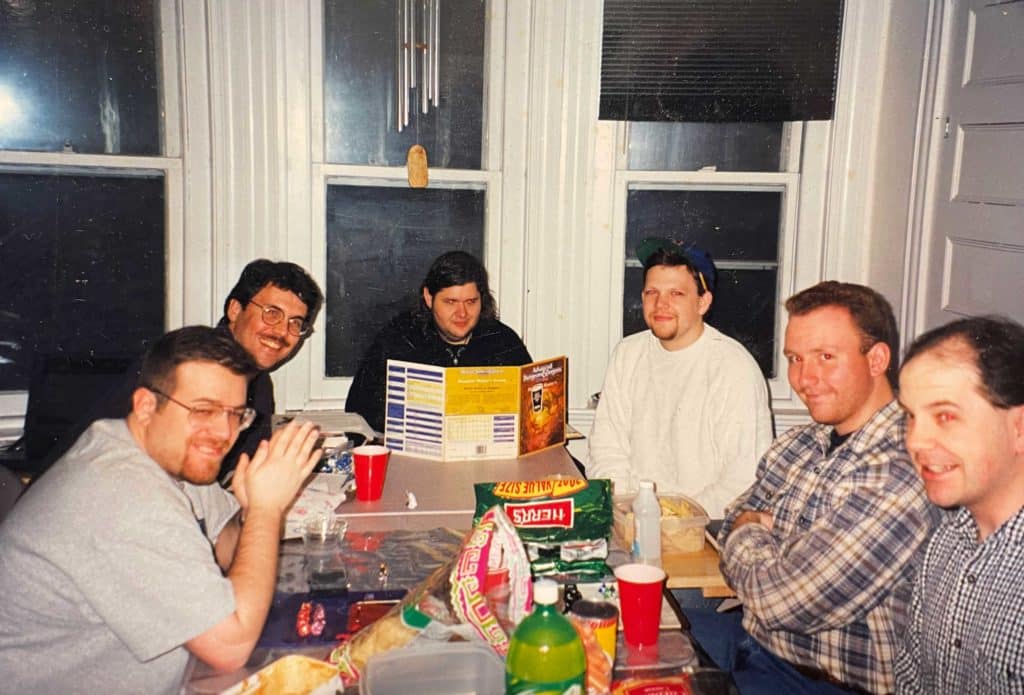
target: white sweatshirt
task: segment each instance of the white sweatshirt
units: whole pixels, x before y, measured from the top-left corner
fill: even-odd
[[[615,349],[610,360],[589,441],[588,478],[611,478],[617,494],[636,491],[640,479],[654,479],[659,493],[684,493],[701,503],[712,518],[722,518],[725,506],[753,483],[757,463],[772,441],[771,412],[766,382],[756,362],[741,344],[707,324],[698,340],[680,351],[667,351],[649,330],[624,338]]]

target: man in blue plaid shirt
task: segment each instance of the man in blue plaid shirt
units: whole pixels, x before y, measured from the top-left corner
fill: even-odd
[[[729,506],[720,536],[723,573],[743,603],[742,627],[737,616],[690,620],[694,636],[723,668],[732,672],[741,693],[889,693],[894,689],[893,666],[897,646],[905,626],[917,552],[936,523],[936,512],[928,502],[905,448],[902,412],[894,398],[897,340],[896,321],[885,298],[865,286],[828,281],[804,290],[785,302],[789,317],[784,346],[790,385],[807,407],[815,423],[791,429],[777,439],[759,463],[756,482]]]
[[[927,547],[911,603],[910,625],[895,668],[898,694],[958,695],[981,693],[1003,694],[1024,693],[1024,612],[1020,609],[1024,575],[1024,326],[1005,319],[983,317],[958,320],[923,335],[912,345],[900,375],[900,400],[907,414],[907,445],[931,502],[949,510]]]

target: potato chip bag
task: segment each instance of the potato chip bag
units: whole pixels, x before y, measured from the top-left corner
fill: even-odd
[[[515,528],[526,549],[534,576],[562,575],[597,580],[609,573],[605,563],[612,523],[611,484],[609,480],[558,479],[477,483],[475,487],[477,519],[493,506],[500,505]]]

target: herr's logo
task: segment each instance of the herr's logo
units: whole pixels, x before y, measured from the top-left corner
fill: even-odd
[[[572,499],[563,499],[517,504],[506,504],[504,508],[507,515],[516,527],[525,528],[572,528],[574,519],[574,507]]]
[[[549,497],[556,498],[569,496],[586,489],[589,482],[582,479],[554,479],[550,480],[518,481],[503,481],[496,484],[492,493],[497,497],[505,499],[531,499],[539,497]]]

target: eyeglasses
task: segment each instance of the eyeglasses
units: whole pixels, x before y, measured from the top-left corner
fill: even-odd
[[[194,406],[190,406],[151,386],[146,386],[149,390],[189,411],[188,421],[194,426],[198,427],[207,426],[215,424],[222,413],[227,415],[228,421],[230,426],[240,431],[244,430],[252,424],[256,416],[256,410],[250,407],[236,408],[212,404],[206,404]]]
[[[262,305],[250,299],[250,303],[262,310],[262,319],[265,324],[272,326],[280,324],[285,318],[285,313],[281,308],[271,305]],[[308,325],[304,318],[292,317],[287,320],[287,329],[288,333],[296,337],[305,337],[313,332],[312,326]]]

